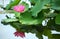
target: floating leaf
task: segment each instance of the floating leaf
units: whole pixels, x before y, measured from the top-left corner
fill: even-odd
[[[60,14],[56,16],[55,22],[56,24],[60,24]]]
[[[50,0],[38,0],[35,5],[31,10],[32,14],[32,16],[37,17],[39,12],[43,9],[44,5],[45,5],[50,2],[48,1]]]
[[[60,10],[60,0],[51,0],[51,8],[53,9]]]
[[[26,13],[22,13],[20,16],[20,21],[22,24],[31,25],[41,24],[41,23],[43,19],[39,18],[41,19],[35,19],[32,17],[30,12],[24,12]]]
[[[15,11],[14,12],[16,18],[20,18],[20,13]]]
[[[2,22],[8,23],[9,22],[13,22],[18,21],[18,19],[12,18],[10,19],[3,19]]]

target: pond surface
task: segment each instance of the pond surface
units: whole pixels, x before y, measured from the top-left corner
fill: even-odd
[[[30,33],[26,33],[25,32],[26,36],[25,38],[18,37],[15,37],[13,33],[16,31],[14,28],[9,25],[3,25],[1,22],[2,19],[6,18],[5,15],[7,14],[0,14],[0,39],[38,39],[35,34]],[[11,1],[8,0],[4,0],[4,2],[3,4],[3,0],[0,0],[0,5],[4,5],[5,8],[6,4],[7,4]],[[52,34],[60,34],[60,32],[52,31]],[[8,16],[13,17],[15,15],[11,14],[8,14]],[[43,35],[44,39],[48,39],[48,37]],[[4,10],[0,8],[0,11],[3,11]],[[1,13],[2,12],[0,12],[0,13]]]

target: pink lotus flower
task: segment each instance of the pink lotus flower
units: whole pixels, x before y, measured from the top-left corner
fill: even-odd
[[[18,12],[23,12],[25,8],[25,6],[21,5],[17,5],[19,6],[14,6],[14,8],[13,9]]]
[[[26,33],[17,31],[13,34],[18,37],[19,36],[23,38],[24,36],[25,38],[25,34]]]

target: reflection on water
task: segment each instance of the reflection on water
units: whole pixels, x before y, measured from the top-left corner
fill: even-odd
[[[19,37],[15,37],[13,33],[16,31],[14,28],[9,25],[5,25],[1,24],[1,20],[7,17],[4,16],[7,14],[0,14],[0,39],[22,39],[24,38]],[[25,32],[26,36],[24,39],[38,39],[35,35],[35,34],[30,33],[26,33]],[[8,16],[12,17],[14,15],[12,14],[10,15],[9,13]]]

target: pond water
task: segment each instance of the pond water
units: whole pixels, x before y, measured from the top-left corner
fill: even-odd
[[[6,18],[5,15],[7,15],[11,17],[15,16],[12,14],[0,14],[0,39],[38,39],[35,34],[30,33],[26,33],[25,32],[26,36],[25,38],[17,37],[15,37],[13,33],[16,31],[14,28],[9,25],[3,25],[1,22],[2,19]],[[4,2],[3,4],[3,0],[0,0],[0,5],[3,5],[5,8],[6,4],[7,4],[11,1],[8,0],[4,0]],[[52,34],[60,34],[60,32],[52,31]],[[48,39],[48,37],[43,35],[44,39]],[[0,8],[0,11],[3,11],[4,10]],[[0,12],[0,13],[1,13],[2,12]]]

